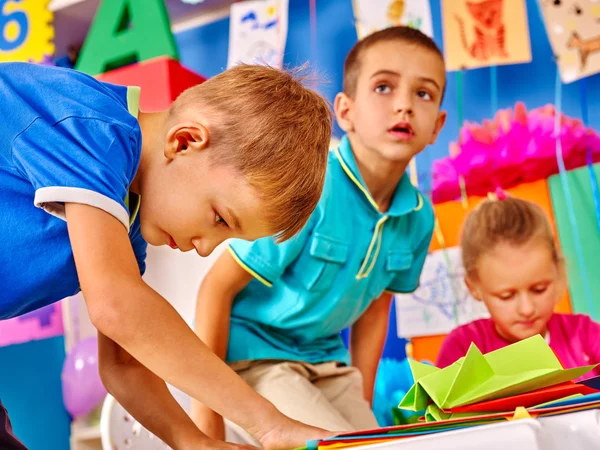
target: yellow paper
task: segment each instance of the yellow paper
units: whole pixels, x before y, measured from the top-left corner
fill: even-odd
[[[532,417],[525,407],[517,407],[515,410],[514,415],[510,418],[507,420],[531,419]]]
[[[444,47],[447,69],[451,71],[497,65],[524,63],[531,62],[531,50],[525,0],[442,0],[442,15],[444,38]]]
[[[565,84],[600,72],[600,5],[597,1],[585,0],[580,0],[576,2],[563,1],[558,4],[551,1],[541,2],[541,6],[547,33],[560,70],[561,78]]]

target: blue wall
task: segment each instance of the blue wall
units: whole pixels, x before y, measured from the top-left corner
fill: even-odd
[[[343,60],[356,39],[351,0],[330,0],[317,2],[317,47],[315,56],[310,43],[309,2],[305,0],[290,0],[289,21],[289,30],[284,62],[288,65],[298,65],[308,61],[315,70],[330,82],[321,86],[321,90],[331,101],[341,88]],[[498,86],[498,108],[510,107],[520,100],[531,108],[553,102],[556,66],[538,7],[537,0],[526,0],[533,58],[532,63],[501,67],[497,68]],[[226,67],[227,57],[229,20],[225,19],[206,26],[180,33],[176,36],[182,63],[205,76],[215,75]],[[417,157],[421,183],[427,189],[429,185],[429,170],[433,160],[446,155],[449,142],[455,139],[458,130],[457,109],[456,73],[449,73],[447,93],[444,107],[449,113],[447,124],[436,144]],[[486,68],[464,72],[464,119],[478,121],[491,116],[490,87],[490,70]],[[564,86],[563,109],[567,115],[580,116],[579,83]],[[440,0],[431,0],[435,42],[443,49]],[[589,99],[590,124],[596,128],[600,127],[600,110],[597,100]],[[595,76],[587,79],[589,93],[597,92],[600,87],[600,77]]]
[[[31,450],[69,450],[70,419],[63,405],[60,375],[65,355],[63,336],[0,348],[0,398],[9,413],[15,434]]]

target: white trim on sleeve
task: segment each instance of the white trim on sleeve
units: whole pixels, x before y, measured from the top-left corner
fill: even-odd
[[[43,209],[50,214],[66,221],[64,203],[76,203],[89,205],[100,209],[110,214],[120,221],[126,228],[129,233],[129,215],[127,211],[121,204],[110,198],[97,192],[88,189],[69,187],[53,186],[38,189],[35,194],[34,202],[35,206]]]

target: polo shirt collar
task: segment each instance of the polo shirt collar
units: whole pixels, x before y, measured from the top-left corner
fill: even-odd
[[[414,210],[419,210],[423,205],[423,200],[421,195],[418,191],[412,184],[408,176],[404,174],[397,185],[389,210],[385,214],[391,216],[402,216]],[[372,206],[375,211],[379,212],[379,207],[371,195],[359,171],[348,137],[344,136],[341,141],[340,146],[334,150],[338,160],[343,170],[355,186],[359,189],[366,200]]]

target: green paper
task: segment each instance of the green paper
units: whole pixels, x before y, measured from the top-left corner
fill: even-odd
[[[468,351],[467,355],[444,369],[431,370],[428,375],[424,375],[421,366],[411,364],[411,368],[416,368],[419,376],[401,403],[398,408],[415,411],[427,408],[425,415],[433,420],[442,420],[442,411],[483,401],[516,395],[551,386],[575,379],[590,371],[596,366],[588,366],[571,369],[564,369],[554,353],[542,337],[537,335],[484,355],[473,343]]]
[[[566,172],[570,192],[584,261],[585,271],[594,303],[600,298],[600,279],[595,272],[600,248],[599,230],[596,222],[595,209],[588,168],[584,167]],[[587,298],[582,273],[578,261],[575,243],[575,238],[569,218],[565,194],[558,174],[549,178],[548,182],[555,220],[561,247],[566,261],[570,297],[573,312],[590,315],[596,321],[600,321],[600,305],[596,304],[591,305]],[[600,163],[593,166],[596,177],[600,177]]]
[[[447,413],[441,410],[435,403],[431,403],[427,408],[425,414],[425,418],[426,422],[436,422],[449,419],[453,416],[451,413]]]
[[[429,397],[421,385],[417,383],[415,383],[402,400],[398,408],[401,409],[413,411],[420,411],[425,410],[429,401]],[[418,362],[412,359],[409,359],[409,365],[415,381],[416,382],[440,370],[439,368],[431,365]]]
[[[93,75],[97,75],[135,62],[139,62],[160,56],[168,56],[174,59],[178,59],[175,43],[170,27],[168,12],[163,0],[103,0],[100,4],[84,44],[76,66],[77,70]]]
[[[419,362],[413,359],[409,359],[408,362],[415,381],[419,381],[420,379],[433,373],[438,371],[440,369],[430,364],[427,364]]]

